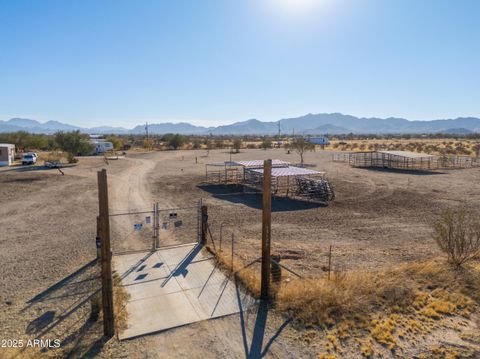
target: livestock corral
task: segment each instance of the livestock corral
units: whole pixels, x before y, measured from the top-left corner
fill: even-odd
[[[311,169],[293,166],[288,162],[276,159],[272,160],[271,183],[271,192],[274,197],[279,197],[295,198],[299,200],[303,200],[316,201],[326,203],[333,200],[335,198],[333,187],[325,177],[325,172],[321,172]],[[219,162],[206,164],[206,182],[212,184],[226,185],[231,184],[242,186],[242,190],[245,192],[252,190],[258,193],[262,191],[263,175],[263,160],[251,160],[247,161],[237,161]]]
[[[333,160],[339,162],[348,162],[352,167],[367,168],[377,168],[407,170],[424,170],[428,171],[432,170],[449,169],[462,169],[480,167],[480,158],[472,156],[444,155],[441,156],[415,152],[405,151],[357,151],[359,152],[341,153],[337,153],[333,154]]]
[[[462,205],[470,211],[480,211],[480,168],[446,169],[431,171],[387,171],[353,167],[345,163],[332,161],[332,152],[325,151],[306,153],[304,166],[296,165],[299,156],[281,149],[269,150],[243,150],[236,155],[224,150],[173,151],[130,153],[123,159],[106,163],[100,158],[81,158],[77,166],[65,168],[65,174],[33,167],[27,171],[12,169],[0,171],[0,250],[2,261],[0,282],[2,290],[0,319],[3,324],[2,335],[10,337],[46,333],[63,341],[62,353],[80,357],[99,353],[105,357],[146,357],[158,355],[159,350],[166,356],[195,354],[206,357],[227,354],[231,357],[245,357],[238,317],[197,324],[158,335],[105,345],[101,341],[101,327],[88,322],[90,311],[86,293],[94,293],[99,284],[91,262],[95,257],[96,171],[105,166],[109,174],[110,208],[112,214],[134,210],[140,212],[150,210],[155,202],[163,209],[194,206],[200,201],[208,207],[209,243],[227,254],[227,264],[231,262],[252,263],[260,257],[262,196],[257,191],[263,168],[248,162],[275,158],[272,171],[275,196],[272,200],[272,256],[292,272],[284,272],[284,278],[292,283],[294,278],[324,278],[332,271],[332,285],[339,285],[338,294],[348,288],[351,296],[344,299],[345,305],[363,305],[362,300],[373,292],[356,294],[360,282],[365,288],[382,287],[377,277],[365,274],[393,268],[405,268],[405,286],[413,280],[412,267],[404,267],[443,257],[432,238],[432,223],[443,210]],[[283,326],[283,314],[268,315],[266,327],[272,338],[270,350],[274,357],[315,357],[322,352],[333,353],[343,345],[329,346],[323,330],[313,333],[309,328],[321,321],[318,311],[307,329],[288,325]],[[423,340],[402,342],[402,356],[411,357],[426,352],[443,336],[460,335],[447,326],[436,324],[430,324]],[[365,325],[364,330],[374,351],[386,357],[396,356],[389,347],[395,345],[374,333],[382,331],[384,317],[379,317]],[[312,200],[297,188],[299,181],[328,182],[336,195],[327,201]],[[358,357],[358,342],[350,341],[340,329],[331,335],[345,341],[344,349],[346,357]],[[462,330],[478,330],[474,317],[451,317],[448,325],[461,324]],[[143,249],[143,245],[125,230],[123,237],[111,239],[126,242],[120,247],[132,250]],[[380,297],[381,304],[390,298],[398,303],[403,292],[396,284]],[[193,228],[198,218],[183,218],[187,212],[177,211],[175,222],[191,220]],[[133,227],[118,215],[118,228],[111,228],[114,235],[122,224],[132,232]],[[343,277],[337,273],[356,273],[365,279],[349,282],[347,274]],[[173,244],[174,237],[163,238],[160,231],[159,244]],[[221,341],[206,340],[226,332],[231,333]],[[386,312],[389,321],[398,320],[398,312]],[[339,305],[331,311],[336,314],[343,307]],[[280,325],[283,331],[281,335],[274,336]],[[256,323],[246,322],[252,332]],[[436,284],[430,290],[445,289]],[[29,216],[25,216],[24,208],[30,208]],[[438,290],[428,298],[438,298]],[[284,291],[278,294],[288,302]],[[361,308],[374,311],[374,305]],[[312,345],[312,338],[323,344]],[[192,242],[197,233],[192,229]],[[334,323],[329,319],[328,331]],[[395,275],[386,275],[391,282]],[[255,264],[248,268],[259,270]]]

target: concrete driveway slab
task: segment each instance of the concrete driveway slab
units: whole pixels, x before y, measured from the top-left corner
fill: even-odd
[[[215,260],[197,244],[186,246],[171,247],[152,252],[125,254],[114,257],[114,267],[121,276],[121,284],[130,296],[126,305],[128,316],[127,328],[119,335],[119,339],[128,339],[200,321],[236,313],[251,307],[256,301],[237,287],[232,279],[227,277],[216,265]]]

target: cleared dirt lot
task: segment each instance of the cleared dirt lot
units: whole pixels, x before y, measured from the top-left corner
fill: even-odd
[[[109,175],[111,212],[149,209],[156,200],[162,208],[193,206],[201,197],[209,207],[209,219],[214,238],[218,241],[222,222],[224,246],[234,232],[236,252],[246,260],[259,256],[261,229],[260,196],[240,194],[239,189],[204,186],[205,163],[230,160],[227,151],[216,150],[205,157],[207,151],[179,151],[146,153],[130,153],[125,160],[111,161],[108,166],[99,158],[83,158],[77,166],[65,169],[65,177],[55,171],[8,169],[0,170],[0,338],[39,337],[63,340],[61,356],[84,357],[159,357],[188,355],[192,357],[245,357],[246,353],[261,353],[268,343],[270,357],[304,357],[315,356],[311,347],[297,340],[297,333],[281,316],[272,311],[265,317],[266,325],[253,313],[210,321],[127,342],[103,342],[101,323],[87,321],[90,314],[90,296],[99,288],[94,241],[97,210],[96,171],[105,167]],[[331,162],[331,151],[306,154],[306,163],[326,172],[336,189],[336,201],[327,207],[276,198],[273,205],[273,251],[283,256],[282,262],[304,275],[323,273],[329,244],[333,246],[333,264],[336,269],[375,268],[391,264],[428,258],[439,254],[430,236],[430,223],[442,209],[463,204],[478,211],[480,206],[480,169],[458,170],[435,174],[421,174],[352,169],[347,164]],[[239,154],[232,154],[232,160],[277,158],[296,163],[299,157],[282,150],[244,150]],[[140,249],[149,244],[126,238],[114,238],[114,245],[126,249]],[[171,239],[161,237],[162,244],[171,244]],[[260,337],[262,324],[266,329]]]
[[[316,169],[327,172],[327,176],[335,186],[336,198],[328,207],[281,198],[273,200],[272,229],[273,251],[283,256],[283,262],[305,274],[313,274],[321,272],[326,263],[325,255],[332,244],[334,268],[341,270],[363,267],[376,268],[383,265],[429,258],[440,254],[430,236],[432,220],[444,209],[454,206],[465,205],[478,210],[480,206],[480,169],[459,170],[436,173],[395,172],[352,168],[344,163],[331,162],[332,152],[323,151],[306,154],[306,163]],[[152,176],[154,197],[162,203],[180,206],[202,198],[209,206],[209,219],[214,238],[219,240],[221,224],[223,241],[231,241],[231,232],[235,234],[235,251],[249,259],[258,258],[261,233],[261,197],[257,195],[242,194],[242,188],[201,185],[205,178],[204,163],[229,160],[230,155],[225,151],[210,151],[208,158],[200,157],[205,152],[186,152],[174,161],[158,163]],[[294,154],[288,154],[283,150],[245,150],[231,157],[236,160],[277,158],[295,163],[300,159]],[[173,153],[161,153],[160,156],[173,156]],[[201,163],[195,164],[195,154]]]

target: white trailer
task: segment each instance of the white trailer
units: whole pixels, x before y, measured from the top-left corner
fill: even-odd
[[[15,157],[15,145],[13,144],[0,144],[0,166],[9,166],[13,164]]]
[[[114,149],[113,143],[103,140],[99,139],[95,139],[90,141],[93,146],[96,154],[101,154],[105,153],[109,151],[113,151]]]

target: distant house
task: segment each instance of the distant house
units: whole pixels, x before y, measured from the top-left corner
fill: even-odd
[[[329,145],[330,142],[329,141],[328,137],[324,136],[320,137],[311,137],[307,139],[310,143],[317,145]]]
[[[13,144],[0,144],[0,166],[10,166],[14,162],[15,150],[15,145]]]
[[[94,147],[95,154],[101,154],[114,150],[114,146],[113,146],[112,142],[109,142],[104,139],[94,138],[96,139],[91,139],[90,142]]]

